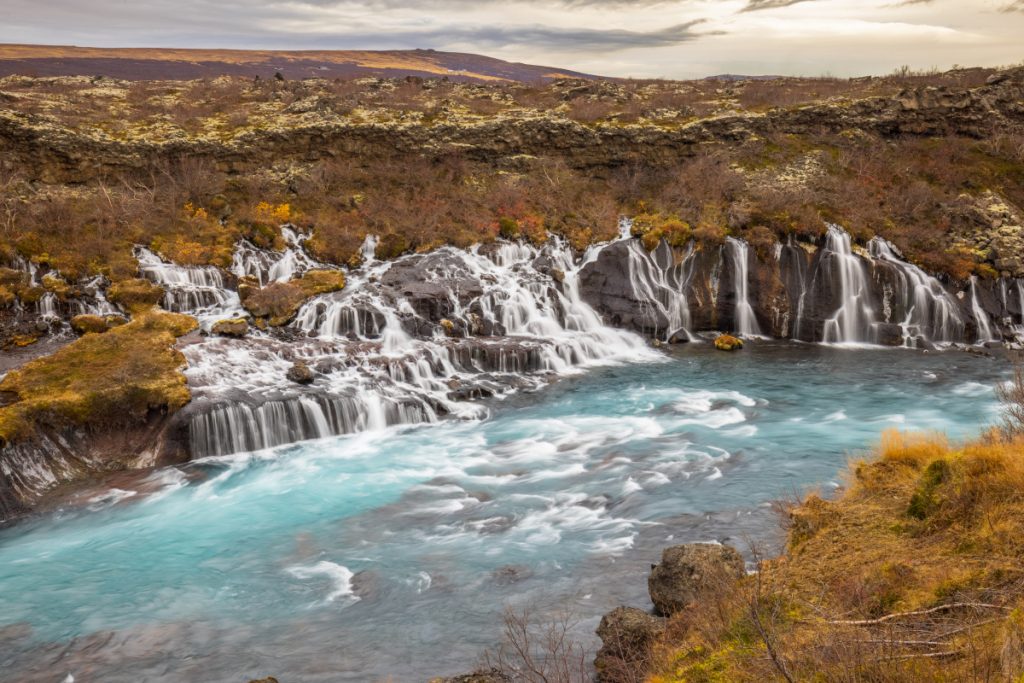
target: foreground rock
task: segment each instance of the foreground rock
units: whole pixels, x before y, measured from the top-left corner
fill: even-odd
[[[217,321],[211,328],[213,333],[218,335],[239,338],[243,337],[248,333],[249,329],[248,321],[244,318],[236,318]]]
[[[657,615],[672,616],[704,597],[710,596],[726,588],[745,575],[745,563],[740,554],[732,547],[714,544],[688,544],[667,548],[663,553],[661,563],[653,566],[648,581],[648,589]]]
[[[513,679],[508,675],[495,668],[490,670],[479,670],[473,673],[444,678],[439,678],[431,679],[430,683],[512,683]]]
[[[652,615],[638,608],[621,606],[603,616],[596,632],[603,643],[594,661],[599,683],[616,683],[641,679],[649,667],[651,649],[655,642],[664,634],[666,627],[666,619]]]
[[[311,384],[314,380],[314,373],[307,363],[300,360],[295,362],[288,370],[286,374],[287,379],[298,384]]]

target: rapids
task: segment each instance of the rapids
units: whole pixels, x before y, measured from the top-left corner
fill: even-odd
[[[971,435],[997,417],[992,385],[1003,376],[1005,365],[990,358],[896,350],[859,350],[754,340],[742,354],[721,354],[706,344],[685,345],[652,362],[605,364],[547,386],[482,401],[484,419],[386,427],[368,423],[366,432],[211,458],[147,474],[119,476],[79,496],[83,503],[40,515],[0,532],[0,671],[17,682],[58,681],[71,673],[76,681],[235,681],[269,675],[304,681],[420,680],[471,669],[480,651],[499,642],[503,606],[533,607],[541,619],[568,608],[580,619],[574,635],[591,648],[599,615],[622,603],[646,606],[644,576],[664,546],[684,541],[723,540],[745,549],[747,539],[774,548],[780,533],[770,502],[811,486],[832,491],[848,458],[870,445],[884,428],[945,430],[954,437]]]

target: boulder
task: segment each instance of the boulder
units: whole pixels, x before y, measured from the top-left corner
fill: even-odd
[[[876,335],[877,343],[884,346],[899,346],[903,345],[903,330],[900,325],[893,323],[881,323],[876,326]]]
[[[733,351],[742,349],[744,344],[742,340],[731,335],[726,334],[722,334],[715,339],[714,344],[715,348],[722,351]]]
[[[313,371],[306,362],[300,360],[295,362],[288,370],[286,374],[287,379],[298,384],[309,384],[313,382],[315,377]]]
[[[444,678],[437,678],[431,679],[430,683],[512,683],[512,677],[496,668],[486,670],[479,670],[473,673]]]
[[[248,333],[249,327],[248,321],[244,318],[235,318],[233,319],[226,319],[218,321],[213,325],[211,329],[213,333],[218,335],[239,338],[243,337]]]
[[[599,683],[615,683],[642,680],[648,667],[651,648],[664,633],[666,628],[666,619],[654,616],[638,608],[621,606],[603,616],[596,632],[603,643],[595,658],[595,666]]]
[[[70,324],[73,330],[80,335],[91,333],[101,333],[106,332],[109,328],[108,321],[101,316],[89,314],[75,315],[71,320]]]
[[[745,563],[740,554],[732,547],[718,544],[695,543],[670,547],[663,551],[661,564],[653,565],[648,581],[648,590],[657,615],[670,616],[703,597],[710,596],[726,588],[745,574]]]

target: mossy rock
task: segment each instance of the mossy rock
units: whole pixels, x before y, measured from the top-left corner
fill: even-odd
[[[383,236],[378,243],[375,254],[378,259],[385,260],[393,259],[404,254],[410,250],[411,246],[408,240],[405,236],[395,233],[390,233]]]
[[[80,335],[92,333],[102,333],[107,331],[110,326],[105,318],[101,316],[89,314],[75,315],[71,320],[70,324],[73,330]]]
[[[295,315],[304,301],[313,296],[340,290],[345,286],[345,276],[341,270],[311,270],[298,279],[286,282],[273,282],[259,289],[251,281],[239,286],[239,294],[243,305],[250,314],[258,319],[265,319],[270,326],[281,326],[288,323]]]
[[[71,285],[61,278],[52,274],[48,274],[42,277],[42,285],[45,290],[54,294],[61,300],[65,300],[74,295],[74,289]]]
[[[726,334],[722,334],[715,339],[714,344],[715,348],[722,351],[735,351],[743,348],[744,344],[742,340],[734,336]]]
[[[29,286],[18,289],[17,293],[22,302],[26,304],[34,304],[40,301],[46,293],[46,290],[38,286]]]
[[[8,287],[0,284],[0,308],[8,308],[12,306],[16,300],[16,294]]]
[[[151,281],[143,278],[136,278],[113,283],[108,290],[107,296],[112,301],[133,312],[146,310],[160,303],[164,295],[164,289]]]
[[[38,334],[18,334],[11,337],[11,343],[14,347],[21,348],[31,345],[37,342],[40,338]]]
[[[345,274],[339,270],[309,270],[296,282],[307,296],[311,296],[340,290],[344,288],[346,283]]]
[[[243,337],[248,333],[249,324],[246,318],[235,318],[233,319],[227,319],[218,321],[212,326],[211,331],[218,335],[238,338]]]
[[[23,272],[15,269],[4,267],[0,267],[0,285],[4,285],[9,286],[22,284],[27,279]]]
[[[172,412],[184,406],[191,398],[182,368],[185,364],[184,356],[174,348],[176,338],[196,328],[197,321],[189,316],[154,310],[139,315],[129,323],[111,328],[105,334],[87,334],[49,356],[34,360],[8,374],[0,384],[0,392],[18,399],[0,409],[0,444],[30,437],[38,426],[99,428],[128,424],[142,420],[152,411]]]

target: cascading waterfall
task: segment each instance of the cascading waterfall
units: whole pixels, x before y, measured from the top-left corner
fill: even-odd
[[[270,339],[225,340],[212,338],[183,350],[190,361],[187,372],[194,396],[189,425],[194,455],[219,455],[399,424],[432,422],[445,415],[463,418],[481,418],[484,409],[463,399],[490,395],[545,382],[549,374],[564,374],[592,364],[661,358],[636,335],[608,327],[579,295],[579,268],[568,246],[556,240],[541,248],[508,242],[467,251],[446,247],[427,254],[406,256],[391,262],[376,262],[371,239],[364,245],[364,267],[350,273],[348,286],[340,292],[322,295],[305,303],[292,324],[293,331],[313,335],[309,342],[280,343]],[[313,385],[299,388],[283,379],[296,354],[317,371]]]
[[[839,286],[837,290],[839,305],[833,316],[824,322],[823,339],[824,343],[871,343],[875,342],[874,327],[876,320],[875,313],[870,306],[868,282],[863,262],[853,253],[850,235],[837,226],[831,225],[828,230],[824,247],[825,253],[818,267]]]
[[[288,226],[281,226],[281,233],[286,245],[285,250],[280,252],[261,249],[246,240],[240,241],[236,247],[233,256],[231,271],[237,277],[253,277],[261,287],[273,282],[281,282],[290,280],[308,270],[325,267],[324,265],[309,256],[303,248],[304,242],[308,239],[308,235],[300,235]]]
[[[166,310],[192,314],[204,322],[231,315],[239,315],[243,313],[237,293],[227,288],[222,270],[214,266],[182,266],[165,262],[157,255],[145,248],[140,247],[135,251],[142,275],[165,289],[163,306]]]
[[[886,301],[886,307],[892,315],[902,315],[899,321],[903,334],[904,346],[913,346],[916,339],[921,339],[933,343],[950,343],[962,339],[965,325],[956,302],[940,282],[917,267],[901,259],[892,245],[883,239],[876,237],[869,242],[868,249],[872,258],[891,267],[896,274],[896,287],[892,293],[892,301]]]
[[[46,292],[37,303],[37,313],[39,317],[45,320],[54,320],[60,317],[57,306],[57,298],[55,294],[51,292]]]
[[[676,263],[672,250],[663,243],[652,252],[646,251],[639,240],[631,239],[628,243],[628,270],[631,288],[634,295],[641,303],[641,309],[657,318],[663,318],[667,323],[661,338],[692,341],[691,319],[687,294],[690,284],[690,267],[694,253],[693,243],[688,244],[684,257]]]
[[[980,344],[998,340],[992,328],[988,315],[982,307],[978,298],[977,287],[977,276],[973,275],[970,278],[970,297],[972,313],[977,327],[977,334],[976,343]]]
[[[749,245],[744,241],[728,237],[726,241],[726,248],[729,252],[733,265],[733,278],[735,302],[734,322],[735,332],[742,336],[761,335],[754,310],[749,301],[748,293],[749,285]]]

